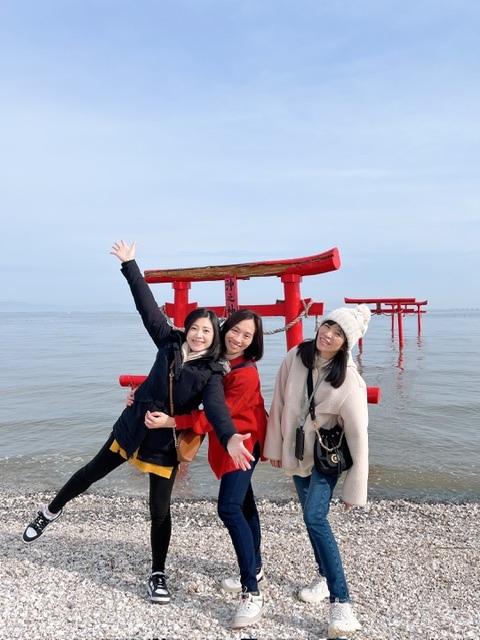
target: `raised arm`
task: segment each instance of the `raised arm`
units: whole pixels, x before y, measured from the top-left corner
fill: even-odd
[[[137,242],[133,242],[131,246],[128,246],[122,239],[121,241],[115,242],[112,247],[111,255],[115,255],[121,262],[124,262],[135,259],[135,255],[137,244]]]
[[[137,310],[140,314],[144,325],[158,349],[164,339],[170,335],[173,330],[163,313],[161,312],[150,288],[146,282],[135,260],[135,255],[137,243],[133,242],[130,246],[122,240],[113,244],[111,254],[116,256],[122,262],[121,271],[129,285],[135,304]]]

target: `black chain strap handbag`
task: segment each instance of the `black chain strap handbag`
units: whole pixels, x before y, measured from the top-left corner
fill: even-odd
[[[350,468],[353,463],[343,427],[338,424],[330,429],[322,428],[316,429],[316,436],[314,446],[314,466],[319,473],[326,475],[340,476],[342,472]],[[307,380],[307,387],[310,398],[310,411],[313,422],[315,419],[315,412],[313,396],[313,380],[312,371],[309,369]]]
[[[314,464],[317,471],[322,474],[327,475],[335,475],[339,476],[351,467],[353,463],[343,427],[338,424],[330,429],[321,428],[316,431],[316,436],[314,447]]]

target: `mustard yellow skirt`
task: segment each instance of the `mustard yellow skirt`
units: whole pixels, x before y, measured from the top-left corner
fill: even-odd
[[[126,460],[127,460],[141,471],[145,473],[151,473],[168,479],[170,478],[174,468],[173,466],[163,466],[152,463],[145,462],[138,459],[138,449],[129,460],[126,453],[115,439],[109,449],[113,452],[119,454]]]

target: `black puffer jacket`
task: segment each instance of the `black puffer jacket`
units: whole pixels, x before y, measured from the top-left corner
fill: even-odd
[[[130,458],[138,448],[138,458],[143,461],[173,467],[177,462],[172,429],[164,428],[150,430],[144,425],[145,412],[157,410],[170,414],[169,387],[169,375],[170,363],[174,360],[174,409],[176,416],[189,413],[203,404],[206,415],[225,449],[231,436],[237,433],[225,401],[223,387],[223,365],[217,361],[201,358],[182,364],[181,346],[185,340],[185,332],[172,328],[158,306],[148,285],[145,281],[136,262],[133,260],[122,263],[121,271],[129,283],[136,307],[140,314],[144,325],[158,349],[155,361],[146,379],[135,392],[135,403],[125,409],[113,427],[113,435]]]

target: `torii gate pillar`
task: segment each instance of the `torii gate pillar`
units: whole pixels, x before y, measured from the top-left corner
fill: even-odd
[[[302,276],[295,274],[287,274],[280,277],[284,286],[285,302],[285,322],[287,326],[291,322],[298,316],[301,298],[300,285],[302,281]],[[296,323],[286,331],[287,351],[300,343],[303,339],[303,331],[301,323]]]
[[[174,291],[174,316],[173,321],[175,326],[179,327],[183,326],[184,321],[189,312],[195,308],[196,304],[189,304],[188,299],[189,295],[188,292],[191,287],[191,283],[183,281],[176,281],[171,283]]]

